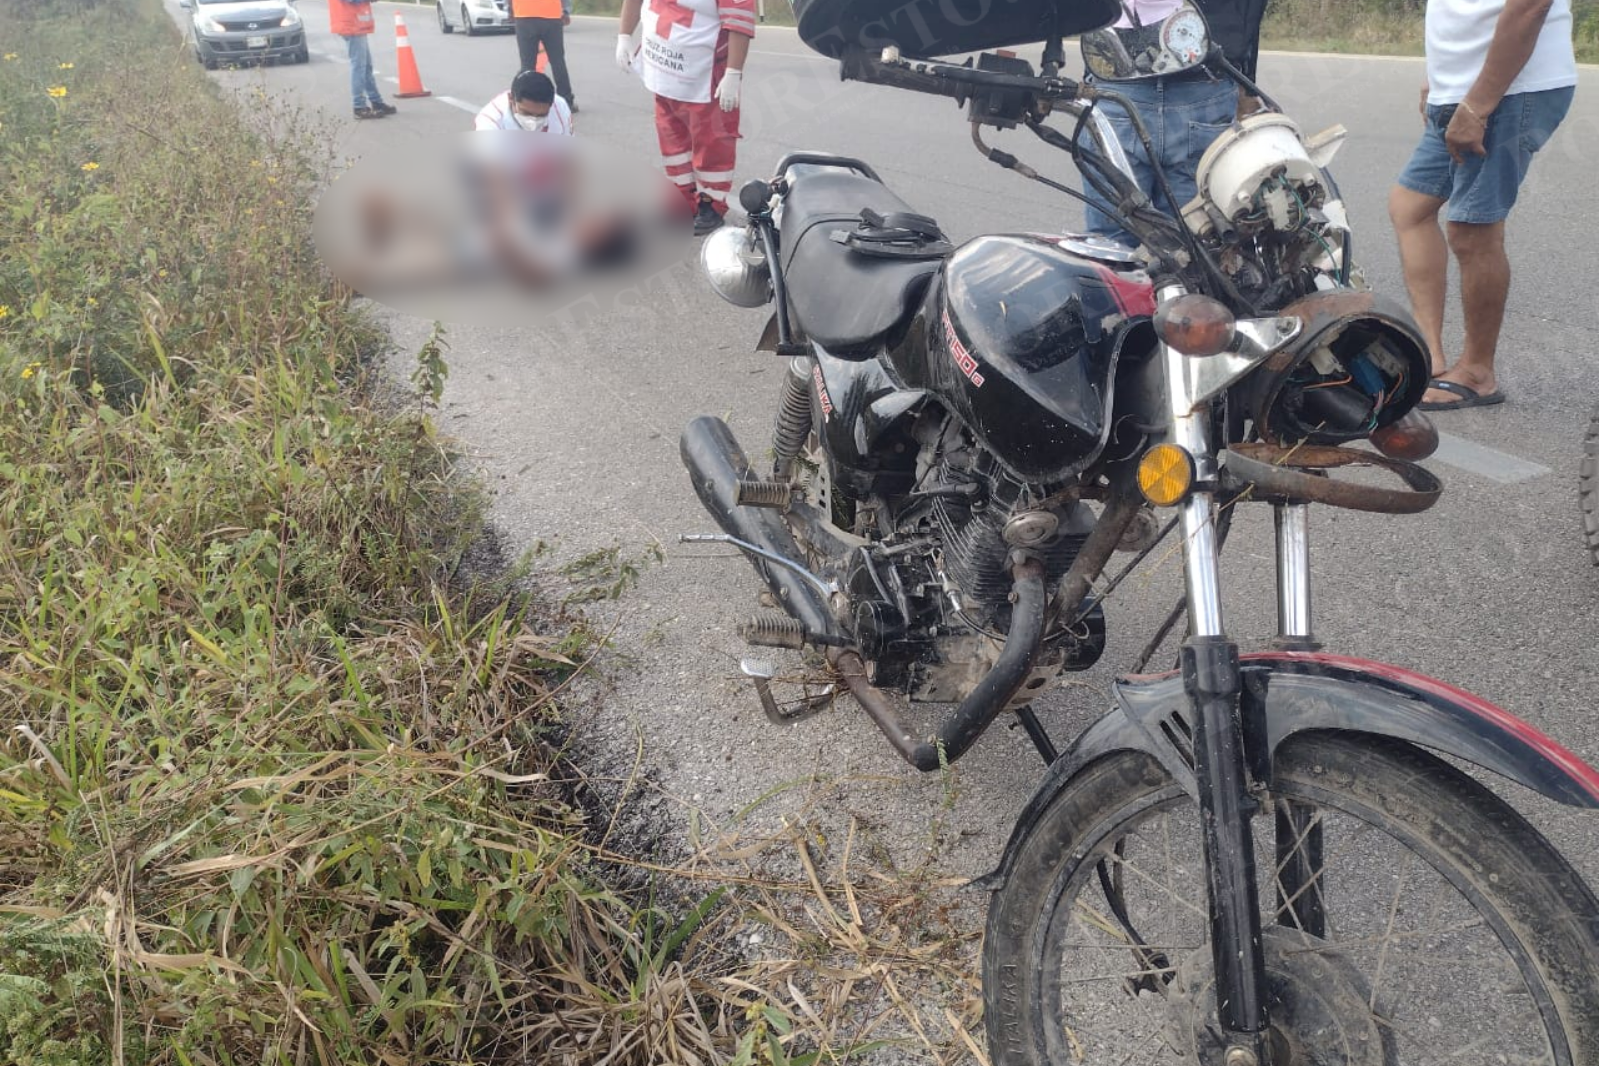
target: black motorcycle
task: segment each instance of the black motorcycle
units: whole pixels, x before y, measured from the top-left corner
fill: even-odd
[[[768,466],[757,472],[723,421],[702,416],[684,430],[680,452],[719,535],[748,554],[776,608],[744,629],[751,644],[825,651],[835,677],[913,767],[932,772],[960,758],[1001,715],[1019,720],[1049,768],[991,876],[983,975],[989,1055],[994,1064],[1181,1062],[1246,1066],[1599,1062],[1599,903],[1560,854],[1503,800],[1440,755],[1472,763],[1569,806],[1599,807],[1599,773],[1531,727],[1480,698],[1402,668],[1322,652],[1312,629],[1307,507],[1314,503],[1399,515],[1427,509],[1442,488],[1420,465],[1437,436],[1414,408],[1429,380],[1425,344],[1404,310],[1360,285],[1344,208],[1326,165],[1338,137],[1308,137],[1210,44],[1202,15],[1188,3],[1158,26],[1094,33],[1120,10],[1114,0],[986,6],[978,20],[959,3],[893,9],[863,0],[795,0],[801,36],[860,80],[950,97],[966,107],[976,149],[998,165],[1067,193],[1074,191],[983,141],[985,127],[1025,129],[1071,157],[1141,243],[1137,251],[1074,235],[985,235],[953,248],[934,219],[913,212],[864,161],[812,153],[790,155],[739,195],[750,219],[707,240],[702,258],[714,288],[736,304],[776,304],[758,348],[787,360]],[[1213,145],[1199,165],[1199,196],[1175,215],[1152,209],[1104,118],[1119,106],[1150,141],[1117,83],[1202,65],[1266,101]],[[1059,751],[1030,706],[1055,677],[1094,665],[1106,644],[1105,599],[1171,532],[1180,536],[1187,592],[1116,689],[1111,711]],[[1217,563],[1235,507],[1260,504],[1275,510],[1279,634],[1268,648],[1243,655],[1225,630]],[[954,704],[932,736],[910,727],[898,700]],[[1186,615],[1178,670],[1141,673],[1167,634]],[[1007,51],[986,51],[961,65],[920,58],[1044,41],[1041,70]],[[749,666],[769,715],[781,722],[816,709],[779,705],[764,666]],[[1064,77],[1064,35],[1080,34],[1091,82]],[[1134,558],[1101,581],[1118,549]]]

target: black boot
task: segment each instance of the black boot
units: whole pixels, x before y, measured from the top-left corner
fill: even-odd
[[[698,209],[694,217],[693,232],[694,236],[704,236],[721,227],[724,223],[723,216],[716,211],[711,200],[702,194],[699,199]]]

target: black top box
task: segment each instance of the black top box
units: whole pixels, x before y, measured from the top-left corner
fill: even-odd
[[[1119,0],[791,0],[800,35],[807,45],[827,56],[836,58],[851,47],[875,53],[892,44],[907,58],[926,58],[1034,43],[1047,39],[1053,33],[1068,37],[1109,25],[1121,15]]]

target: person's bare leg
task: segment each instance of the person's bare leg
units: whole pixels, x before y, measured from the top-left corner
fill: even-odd
[[[1448,243],[1459,265],[1465,330],[1465,336],[1460,358],[1443,376],[1484,395],[1496,391],[1495,358],[1511,281],[1511,270],[1504,244],[1504,223],[1476,224],[1450,222],[1447,227]],[[1439,390],[1430,390],[1423,399],[1427,402],[1446,402],[1459,397]]]
[[[1448,364],[1443,350],[1442,331],[1448,276],[1449,248],[1437,216],[1446,202],[1397,185],[1390,192],[1389,211],[1398,242],[1404,278],[1411,302],[1413,315],[1428,345],[1433,376],[1442,375]]]

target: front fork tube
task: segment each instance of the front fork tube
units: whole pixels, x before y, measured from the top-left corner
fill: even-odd
[[[1260,929],[1260,908],[1252,824],[1257,806],[1250,789],[1240,713],[1241,678],[1237,645],[1223,633],[1217,579],[1218,559],[1210,493],[1196,493],[1184,505],[1183,521],[1191,632],[1181,651],[1182,673],[1194,720],[1194,766],[1202,823],[1218,1018],[1229,1039],[1228,1064],[1265,1062],[1266,976]]]
[[[1194,723],[1194,764],[1202,827],[1218,1019],[1227,1036],[1226,1066],[1250,1066],[1267,1063],[1267,990],[1252,823],[1258,805],[1251,794],[1240,711],[1241,678],[1237,645],[1225,635],[1219,585],[1219,548],[1212,487],[1218,478],[1208,403],[1188,391],[1190,378],[1181,353],[1162,345],[1166,379],[1171,398],[1173,440],[1194,459],[1197,488],[1181,506],[1189,630],[1181,652],[1182,673]],[[1180,286],[1162,287],[1156,297],[1161,303],[1182,293]]]
[[[1276,886],[1279,921],[1318,938],[1325,937],[1326,919],[1321,878],[1323,870],[1323,830],[1315,809],[1304,805],[1282,802],[1275,804]],[[1285,650],[1312,651],[1319,647],[1312,634],[1309,559],[1308,505],[1301,503],[1276,503],[1275,514],[1278,602],[1278,633],[1275,644]]]

